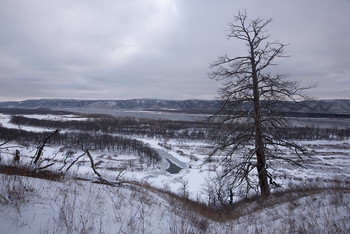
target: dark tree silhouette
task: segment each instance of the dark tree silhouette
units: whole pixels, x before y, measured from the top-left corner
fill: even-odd
[[[223,127],[221,136],[217,141],[212,155],[223,151],[226,156],[221,162],[224,167],[221,177],[231,177],[230,187],[244,187],[247,193],[252,188],[256,190],[259,186],[261,196],[268,196],[270,192],[269,182],[273,184],[274,182],[268,170],[268,165],[267,161],[276,158],[280,158],[295,164],[299,164],[298,160],[292,160],[285,155],[277,154],[284,148],[292,148],[300,160],[305,149],[294,143],[286,141],[286,132],[281,130],[288,126],[288,120],[281,116],[280,112],[294,112],[290,108],[297,102],[306,98],[303,92],[305,88],[300,88],[298,82],[287,80],[285,75],[279,74],[271,74],[271,67],[276,66],[275,59],[282,57],[286,57],[285,52],[286,45],[278,41],[269,41],[270,36],[266,32],[266,27],[272,20],[258,18],[251,20],[247,17],[247,12],[239,12],[229,24],[228,39],[236,39],[243,42],[247,53],[244,55],[231,58],[226,55],[220,57],[211,66],[210,78],[222,82],[223,86],[218,92],[223,102],[222,108],[210,118],[211,122],[220,123]],[[258,182],[254,183],[251,175],[253,171],[257,172]]]

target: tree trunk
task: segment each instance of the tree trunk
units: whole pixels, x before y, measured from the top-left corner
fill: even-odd
[[[266,160],[264,152],[264,147],[262,129],[260,110],[260,96],[259,91],[258,76],[256,68],[254,53],[253,46],[251,46],[251,56],[252,70],[253,92],[253,99],[254,113],[255,135],[255,147],[257,159],[257,168],[259,184],[261,196],[266,197],[270,196],[270,190],[268,182],[266,166]]]
[[[268,182],[266,166],[266,161],[264,152],[263,148],[263,144],[261,130],[258,126],[256,129],[255,143],[257,160],[257,168],[259,183],[261,195],[264,197],[266,197],[270,195],[270,190]]]

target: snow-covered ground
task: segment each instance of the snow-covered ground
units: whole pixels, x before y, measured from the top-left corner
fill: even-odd
[[[1,188],[16,188],[12,184],[23,186],[24,194],[20,194],[20,204],[3,201],[0,205],[0,226],[8,233],[204,233],[241,233],[242,229],[246,233],[268,233],[270,229],[277,233],[284,233],[289,228],[295,232],[306,230],[318,222],[327,225],[338,222],[340,230],[350,230],[344,223],[350,224],[350,197],[347,191],[335,195],[331,193],[313,194],[295,200],[295,204],[287,203],[276,204],[261,211],[244,214],[240,218],[224,222],[216,222],[177,203],[172,204],[168,196],[144,188],[114,187],[95,184],[85,181],[66,180],[62,182],[56,182],[16,176],[16,180],[10,176],[0,174]],[[119,174],[125,180],[145,184],[181,195],[185,189],[190,199],[206,202],[208,198],[206,192],[208,180],[215,175],[216,163],[202,165],[204,160],[211,150],[211,145],[201,141],[171,140],[162,140],[138,137],[138,139],[165,154],[167,159],[183,168],[179,173],[172,174],[166,171],[169,164],[164,158],[161,163],[149,167],[135,155],[120,154],[112,151],[91,151],[97,169],[103,178],[113,182]],[[307,159],[304,167],[296,168],[281,162],[273,172],[280,184],[286,189],[290,183],[311,182],[321,184],[328,184],[334,181],[350,181],[350,140],[342,141],[307,141],[299,143],[313,152],[313,158]],[[50,168],[55,171],[62,169],[64,160],[68,164],[84,152],[79,149],[73,149],[60,146],[47,146],[44,150],[42,166],[46,163],[45,159],[54,158],[56,164]],[[10,164],[17,148],[21,153],[21,164],[27,164],[32,160],[37,146],[23,146],[11,141],[0,153],[1,162]],[[96,176],[91,169],[88,157],[83,157],[69,170],[69,174],[83,178],[93,180]],[[0,124],[7,128],[18,128],[30,131],[41,132],[47,129],[30,126],[19,126],[9,123],[10,115],[0,114]],[[63,116],[31,115],[30,118],[63,120],[71,119],[85,121],[86,119],[71,115]],[[314,229],[315,233],[322,229]]]
[[[209,146],[202,142],[187,143],[183,142],[171,141],[168,144],[174,145],[174,149],[170,150],[164,147],[164,143],[156,139],[136,138],[148,144],[153,148],[160,151],[164,151],[172,162],[183,168],[179,173],[173,174],[166,171],[169,165],[164,159],[158,167],[146,168],[148,167],[140,164],[137,156],[133,155],[121,155],[108,151],[95,151],[91,152],[95,157],[95,162],[98,166],[96,167],[105,178],[112,178],[119,173],[122,168],[127,168],[122,173],[124,178],[130,180],[146,181],[152,185],[161,188],[166,188],[177,193],[183,184],[188,183],[187,188],[192,199],[196,199],[203,195],[203,189],[206,184],[206,180],[209,176],[208,171],[202,169],[201,165],[206,155],[195,154],[196,148],[204,148]],[[20,149],[22,160],[30,162],[36,151],[36,146],[25,147],[17,145],[11,145],[11,150],[2,153],[4,159],[10,161],[16,149]],[[66,157],[67,152],[73,149],[64,149],[64,147],[57,147],[47,146],[44,150],[43,159],[48,159],[54,156],[56,161],[60,162]],[[0,124],[7,128],[22,129],[28,131],[38,132],[47,131],[51,131],[54,129],[44,129],[39,127],[27,126],[20,126],[10,123],[10,115],[0,114]],[[79,161],[78,166],[74,168],[76,174],[87,176],[93,176],[89,160],[86,158]],[[56,120],[62,117],[63,121],[69,118],[80,119],[76,116],[32,115],[26,117],[41,119],[52,119]],[[71,157],[73,159],[83,153],[81,150],[77,149]],[[184,146],[186,149],[186,156],[178,154]],[[57,169],[63,166],[57,163],[53,169]],[[81,120],[84,121],[83,117]]]
[[[173,198],[167,194],[155,191],[142,186],[128,187],[114,187],[92,183],[87,181],[67,180],[59,182],[27,177],[0,174],[0,232],[9,234],[54,233],[151,233],[155,234],[174,233],[296,233],[349,233],[350,227],[350,188],[345,189],[324,190],[320,192],[300,193],[296,192],[283,194],[279,197],[275,197],[267,201],[247,202],[234,208],[232,213],[212,213],[195,209],[189,204]]]
[[[112,180],[123,170],[122,174],[125,179],[130,180],[134,180],[146,182],[156,187],[169,189],[173,192],[178,193],[181,188],[186,185],[190,199],[205,201],[207,195],[205,192],[208,181],[216,174],[215,169],[219,166],[215,163],[202,165],[211,150],[211,145],[205,142],[180,140],[171,140],[163,141],[158,139],[144,138],[140,137],[136,139],[148,144],[153,148],[162,152],[174,163],[183,168],[179,173],[172,174],[166,171],[169,164],[164,158],[160,164],[149,167],[141,163],[138,156],[134,155],[121,155],[115,152],[109,151],[92,151],[91,153],[95,160],[98,170],[104,177]],[[313,152],[313,158],[306,158],[304,167],[298,167],[292,166],[282,161],[278,161],[278,167],[272,166],[273,173],[276,177],[276,181],[284,186],[291,182],[299,181],[324,181],[345,180],[350,181],[350,140],[336,141],[324,141],[319,140],[315,141],[297,142]],[[83,153],[82,149],[73,149],[60,146],[47,146],[44,150],[43,160],[54,157],[57,162],[53,168],[54,170],[62,167],[61,162],[70,154],[67,164]],[[3,159],[11,160],[16,149],[20,149],[22,160],[29,162],[36,152],[36,146],[20,146],[15,144],[11,146],[11,150],[2,152]],[[71,171],[81,176],[93,177],[94,175],[91,169],[89,159],[84,156]],[[10,115],[0,114],[0,124],[5,127],[10,128],[18,128],[29,131],[41,132],[45,130],[54,130],[30,126],[18,126],[10,123]],[[26,117],[41,119],[65,120],[70,119],[85,121],[86,119],[79,116],[69,115],[30,115]]]
[[[25,234],[32,233],[168,233],[175,228],[186,228],[185,231],[195,230],[191,221],[186,218],[182,215],[183,209],[173,213],[173,208],[161,195],[153,193],[141,187],[129,188],[118,188],[104,185],[94,184],[84,181],[75,181],[69,180],[62,182],[57,182],[39,179],[4,175],[0,175],[0,180],[1,188],[9,189],[11,193],[17,196],[17,200],[1,201],[0,206],[0,224],[1,228],[0,232],[8,234],[15,233],[21,233]],[[176,224],[179,219],[186,223],[187,227],[180,227],[180,223]],[[8,194],[2,190],[1,195],[5,197]]]

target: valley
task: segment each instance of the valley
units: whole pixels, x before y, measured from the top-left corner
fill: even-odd
[[[246,226],[241,224],[232,229],[235,222],[250,217],[243,213],[241,218],[215,217],[204,215],[205,211],[194,214],[192,208],[183,208],[185,213],[181,213],[172,205],[181,206],[184,198],[215,209],[221,206],[220,200],[214,196],[218,185],[214,183],[217,172],[221,170],[220,159],[223,155],[217,155],[208,162],[208,156],[213,150],[212,139],[222,132],[209,131],[210,127],[202,121],[189,120],[187,114],[176,113],[180,118],[141,118],[126,112],[124,117],[102,113],[89,114],[54,110],[32,109],[19,109],[14,113],[10,113],[14,109],[8,109],[0,114],[1,141],[0,154],[2,166],[13,165],[14,156],[19,152],[20,160],[15,166],[19,167],[31,165],[41,142],[52,132],[59,128],[59,133],[50,138],[44,148],[37,167],[49,172],[63,175],[63,182],[78,190],[72,190],[62,185],[61,191],[69,190],[69,203],[57,203],[57,209],[69,209],[70,203],[78,202],[81,210],[84,206],[81,199],[87,199],[80,189],[84,188],[90,191],[88,196],[100,196],[93,184],[106,183],[117,187],[119,196],[124,196],[134,208],[129,209],[127,203],[119,203],[119,211],[129,215],[125,217],[115,216],[115,226],[124,232],[148,230],[157,230],[156,234],[174,227],[173,233],[194,230],[199,233],[213,233],[222,228],[222,221],[231,230],[244,230],[258,226]],[[282,160],[274,159],[269,160],[269,166],[274,176],[274,181],[279,186],[272,186],[272,193],[277,194],[297,186],[303,187],[302,191],[311,186],[328,188],[334,186],[344,192],[342,203],[348,204],[348,187],[350,187],[350,131],[347,124],[349,119],[304,118],[299,121],[293,119],[292,140],[306,148],[311,154],[303,160],[301,167],[291,165]],[[163,223],[158,229],[151,224],[159,214],[155,206],[160,206],[167,223],[176,221],[186,223],[185,229],[180,229],[179,222],[172,226]],[[49,186],[47,196],[52,197],[56,186],[49,185],[50,182],[41,182],[36,179],[31,179],[34,187]],[[20,219],[16,216],[23,213],[28,216],[36,216],[44,211],[36,208],[35,214],[21,209],[19,214],[11,210],[12,221]],[[237,189],[234,193],[234,202],[240,202],[245,193]],[[99,213],[100,222],[110,223],[111,213],[105,216]],[[288,214],[283,214],[277,221],[275,228],[279,228],[286,219]],[[24,223],[11,226],[21,230],[20,226],[33,228],[32,224]],[[119,202],[112,198],[92,198],[102,203],[109,199],[113,202]],[[110,188],[98,188],[106,191],[106,194],[115,193]],[[56,229],[61,230],[62,221],[57,219]],[[311,199],[319,199],[320,195],[306,194]],[[147,116],[151,115],[155,116],[163,112],[149,112]],[[299,213],[310,217],[310,210]],[[3,182],[11,178],[1,174]],[[305,224],[296,220],[294,225],[301,226]],[[283,152],[293,158],[293,152],[285,151]],[[184,221],[189,215],[197,219]],[[203,114],[190,114],[199,119]],[[253,207],[257,204],[246,203],[246,207]],[[322,193],[328,203],[328,193]],[[90,224],[95,227],[98,220],[94,220]],[[86,155],[86,149],[92,157],[93,161]],[[143,199],[148,199],[149,203],[145,206]],[[138,217],[139,221],[132,220],[132,216]],[[278,213],[285,208],[281,204]],[[269,212],[269,207],[260,212]],[[72,197],[72,192],[80,195]],[[292,225],[292,221],[288,221],[286,225]],[[175,196],[177,201],[169,199]],[[77,223],[79,229],[81,224],[75,219]],[[259,215],[253,212],[250,216]],[[290,212],[297,212],[294,208]],[[54,215],[59,211],[52,211]],[[104,230],[111,230],[104,226]],[[136,111],[132,113],[144,113]],[[152,216],[145,218],[147,214]]]

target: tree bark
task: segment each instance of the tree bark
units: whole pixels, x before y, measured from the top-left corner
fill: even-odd
[[[260,102],[259,85],[255,59],[254,52],[253,43],[254,42],[250,41],[250,49],[252,69],[253,93],[253,102],[254,114],[255,136],[255,148],[257,160],[257,168],[259,184],[261,196],[266,197],[270,195],[270,190],[268,182],[266,166],[266,160],[264,152],[264,146],[262,128],[260,109]]]

